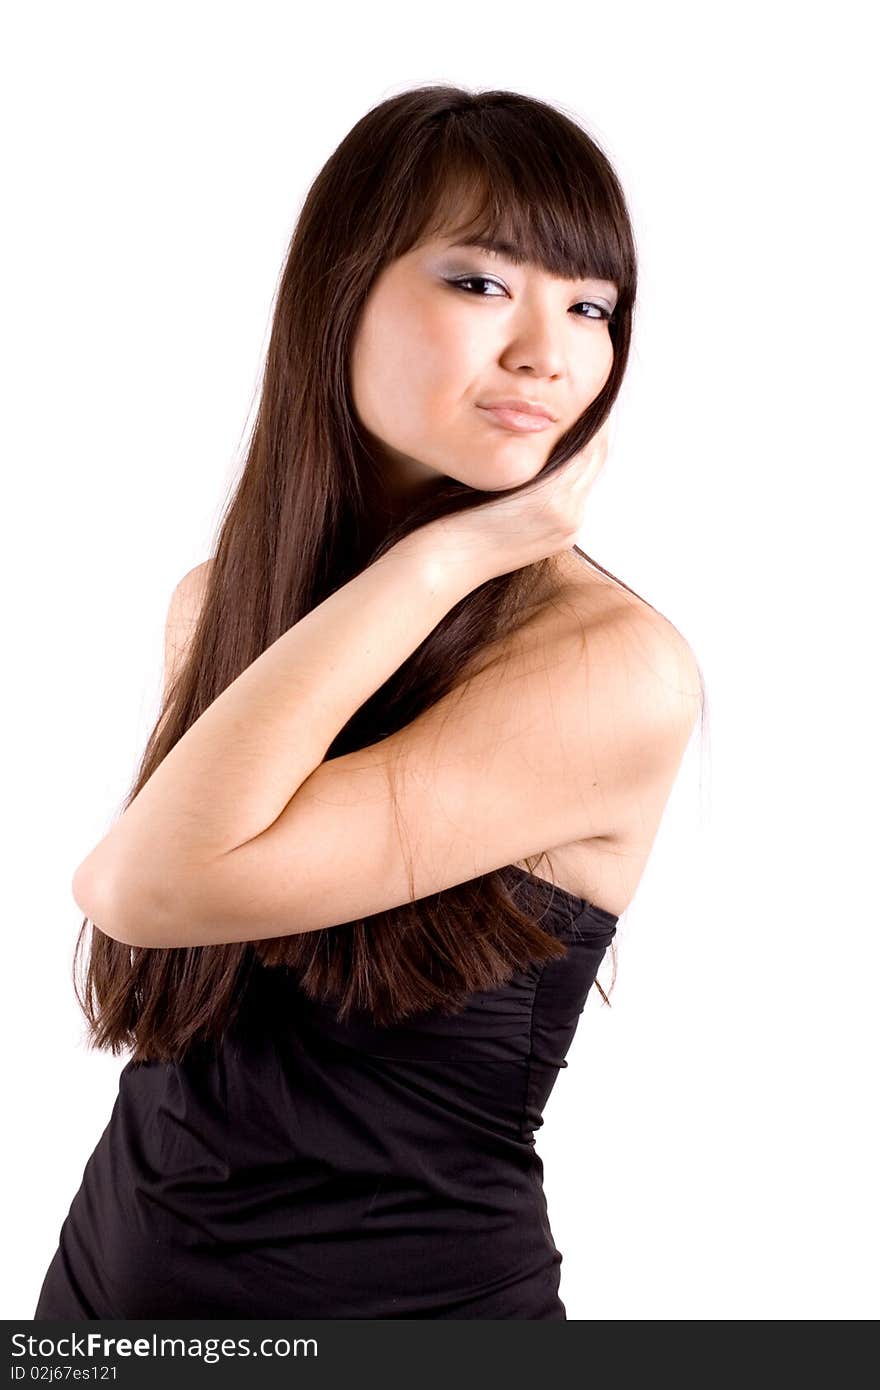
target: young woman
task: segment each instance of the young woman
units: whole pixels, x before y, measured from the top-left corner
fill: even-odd
[[[84,1006],[94,1047],[132,1050],[109,1123],[87,1165],[40,1292],[36,1318],[243,1317],[565,1319],[534,1134],[600,965],[639,880],[701,703],[700,669],[675,626],[574,546],[606,448],[605,424],[625,373],[636,288],[636,255],[623,193],[608,160],[578,124],[548,105],[517,94],[428,86],[381,103],[354,127],[319,174],[302,208],[279,288],[261,400],[242,476],[210,560],[183,578],[170,605],[166,697],[124,812],[74,875],[73,893],[92,928]]]

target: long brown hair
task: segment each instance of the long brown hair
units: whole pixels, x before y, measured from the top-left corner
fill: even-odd
[[[475,94],[447,85],[411,89],[372,108],[349,132],[313,181],[290,241],[277,294],[261,394],[240,480],[220,522],[206,593],[187,656],[168,691],[125,806],[129,805],[176,742],[231,682],[285,631],[404,535],[435,517],[490,501],[493,495],[447,480],[400,519],[385,510],[381,468],[359,426],[349,390],[350,348],[370,286],[383,266],[450,223],[465,206],[477,211],[467,230],[507,238],[549,273],[570,278],[596,277],[616,281],[620,294],[609,328],[615,353],[611,374],[599,396],[554,450],[542,472],[551,473],[584,447],[605,420],[620,389],[628,357],[637,274],[634,239],[622,189],[606,155],[575,121],[542,101],[504,90]],[[129,947],[93,928],[84,995],[76,984],[76,960],[89,918],[84,919],[74,955],[74,983],[94,1048],[133,1048],[133,1061],[179,1060],[192,1042],[220,1040],[238,1010],[249,973],[258,965],[288,968],[308,996],[336,1002],[340,1020],[353,1008],[366,1009],[381,1026],[432,1008],[455,1012],[471,991],[496,988],[520,969],[565,955],[565,946],[510,894],[503,870],[424,899],[332,928],[244,943],[162,949]],[[338,734],[327,758],[364,747],[402,728],[453,688],[491,645],[517,628],[548,569],[546,561],[487,581],[465,597]]]

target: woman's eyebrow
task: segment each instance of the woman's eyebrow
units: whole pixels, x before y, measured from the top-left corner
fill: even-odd
[[[482,236],[478,234],[453,242],[451,249],[471,247],[477,248],[501,256],[515,264],[525,263],[528,259],[520,247],[508,241]]]
[[[473,248],[480,249],[508,260],[513,264],[518,265],[529,263],[529,258],[519,246],[509,241],[475,234],[469,237],[465,237],[450,244],[450,249],[467,248]],[[618,288],[614,281],[596,280],[596,283],[609,286],[616,292]],[[584,279],[594,279],[588,276]]]

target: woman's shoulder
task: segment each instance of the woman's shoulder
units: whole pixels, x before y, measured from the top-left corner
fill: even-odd
[[[557,590],[553,602],[560,602],[576,612],[582,622],[588,626],[617,627],[621,632],[628,628],[646,633],[650,632],[678,651],[690,651],[689,644],[673,623],[643,598],[614,577],[571,551],[560,557],[557,567]]]
[[[202,594],[207,584],[214,562],[212,557],[197,565],[187,572],[179,582],[177,590],[186,596]]]
[[[188,571],[174,588],[168,608],[165,626],[165,688],[167,693],[175,675],[182,665],[201,612],[213,561],[209,559]]]
[[[555,636],[564,645],[574,630],[586,636],[603,634],[614,643],[630,638],[632,647],[652,663],[662,662],[665,675],[674,671],[676,682],[691,697],[699,697],[702,688],[696,659],[687,641],[672,622],[639,595],[573,549],[556,555],[547,573],[545,589],[539,590],[531,607],[531,619],[524,623],[513,643],[537,641],[542,647]],[[177,584],[170,604],[166,639],[171,650],[185,648],[199,618],[214,562],[211,557],[189,570]]]
[[[609,700],[620,701],[623,687],[631,691],[633,716],[641,718],[647,710],[649,723],[659,722],[679,730],[689,728],[702,705],[703,689],[699,664],[690,644],[674,624],[640,595],[569,551],[557,568],[557,584],[544,609],[542,626],[563,646],[573,641],[589,644],[589,659],[594,672],[597,666],[607,667]]]
[[[167,626],[169,633],[176,636],[181,628],[188,629],[193,626],[199,615],[204,599],[213,563],[211,558],[192,568],[178,581],[172,594],[168,609]]]

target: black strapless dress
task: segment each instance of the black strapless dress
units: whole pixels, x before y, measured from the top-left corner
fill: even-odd
[[[511,865],[515,893],[538,894],[544,925],[566,942],[566,958],[519,972],[501,989],[472,994],[460,1015],[428,1013],[397,1027],[378,1029],[366,1014],[339,1025],[330,1006],[310,1002],[286,970],[256,966],[241,1012],[220,1047],[193,1050],[181,1063],[128,1063],[108,1124],[88,1162],[39,1293],[34,1319],[227,1318],[335,1318],[566,1319],[558,1290],[561,1258],[552,1236],[534,1134],[619,918]]]

